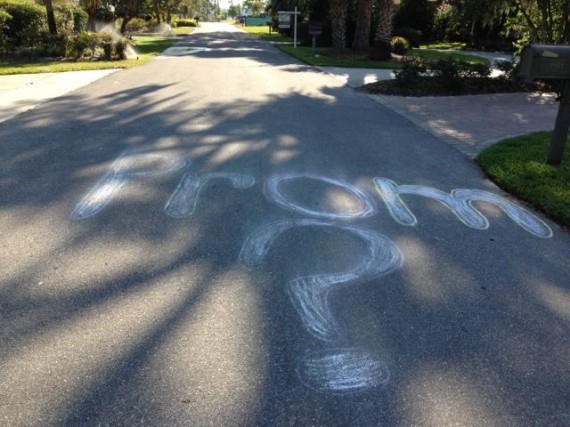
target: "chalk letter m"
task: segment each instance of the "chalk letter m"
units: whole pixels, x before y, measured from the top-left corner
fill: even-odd
[[[550,238],[553,234],[549,226],[533,214],[515,203],[492,193],[480,190],[458,189],[452,190],[450,194],[440,190],[428,187],[411,185],[399,185],[388,179],[376,177],[374,181],[376,188],[386,205],[393,218],[402,225],[413,226],[417,225],[417,219],[400,196],[405,194],[423,196],[437,201],[445,206],[453,212],[461,222],[470,227],[481,230],[485,230],[490,226],[487,218],[472,204],[477,201],[490,203],[501,209],[505,214],[526,231],[540,238]]]

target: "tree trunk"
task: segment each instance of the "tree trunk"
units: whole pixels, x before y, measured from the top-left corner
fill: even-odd
[[[162,19],[161,21],[161,16],[160,9],[159,0],[155,0],[154,3],[155,16],[157,20],[157,24],[159,24],[160,26]]]
[[[54,12],[53,9],[52,1],[50,0],[46,0],[45,2],[47,18],[49,32],[53,35],[57,35],[57,29]]]
[[[378,23],[374,39],[374,45],[370,52],[370,58],[374,60],[387,60],[391,59],[391,47],[392,25],[393,10],[394,0],[381,0],[378,15]]]
[[[91,15],[91,13],[88,17],[88,27],[87,27],[89,31],[96,32],[96,18],[95,14]]]
[[[330,0],[330,10],[332,25],[332,47],[338,50],[342,50],[346,48],[346,25],[348,4],[348,0]]]
[[[124,35],[126,31],[126,28],[129,22],[132,18],[129,16],[125,16],[127,17],[124,17],[122,22],[121,24],[120,33]]]
[[[370,38],[372,15],[373,0],[359,0],[358,13],[356,23],[355,33],[352,48],[356,51],[367,51],[370,47]]]

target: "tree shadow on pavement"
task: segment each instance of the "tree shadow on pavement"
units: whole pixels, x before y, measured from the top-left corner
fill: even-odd
[[[433,186],[449,192],[456,186],[482,187],[476,168],[433,137],[360,95],[342,88],[323,86],[310,93],[296,92],[238,98],[232,103],[200,98],[203,88],[173,83],[114,88],[113,79],[131,80],[140,70],[127,75],[110,77],[93,92],[77,92],[1,125],[0,219],[3,273],[0,281],[1,331],[0,369],[3,376],[1,414],[29,425],[375,425],[479,424],[526,425],[532,419],[563,425],[568,354],[568,317],[557,296],[565,295],[570,278],[557,255],[569,238],[539,239],[525,232],[492,206],[480,207],[492,219],[489,231],[467,228],[448,210],[430,199],[406,199],[419,224],[408,228],[395,222],[381,203],[371,179],[380,175],[402,184]],[[275,246],[257,268],[237,261],[244,242],[262,225],[311,217],[281,207],[265,198],[268,179],[277,174],[307,174],[346,182],[376,199],[378,212],[374,216],[331,221],[384,234],[403,254],[405,265],[385,277],[367,279],[332,293],[329,303],[349,345],[362,348],[386,363],[391,375],[388,385],[357,393],[325,393],[306,387],[296,374],[299,355],[324,345],[308,333],[284,288],[287,282],[297,277],[351,268],[365,250],[357,237],[334,228],[288,231],[274,241]],[[127,181],[92,217],[72,218],[73,210],[125,154],[183,161],[185,166],[158,174],[154,160],[127,174]],[[195,210],[185,218],[169,217],[164,208],[185,177],[216,173],[240,174],[256,180],[249,188],[233,188],[226,178],[207,181],[199,191]],[[325,207],[343,198],[328,187],[313,189],[308,178],[301,185],[314,199],[291,193],[294,203]],[[274,66],[291,64],[281,55],[256,57],[255,50],[229,50],[234,36],[228,36],[227,50],[213,50],[199,55],[231,58],[245,56]],[[440,163],[439,158],[451,159],[470,172],[459,177]],[[203,37],[187,44],[212,43],[220,37]]]

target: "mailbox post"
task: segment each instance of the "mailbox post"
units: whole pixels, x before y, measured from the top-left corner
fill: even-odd
[[[308,32],[311,37],[312,35],[312,56],[315,57],[316,55],[316,37],[321,35],[322,33],[323,25],[319,23],[314,22],[310,23],[309,22]]]
[[[537,79],[561,80],[563,85],[560,102],[554,130],[552,136],[550,149],[547,163],[554,165],[559,165],[561,164],[570,126],[570,46],[548,45],[529,45],[523,51],[521,57],[521,64],[519,74],[527,83]]]

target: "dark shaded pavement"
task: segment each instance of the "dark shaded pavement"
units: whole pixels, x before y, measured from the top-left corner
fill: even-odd
[[[5,425],[133,425],[227,426],[278,425],[369,426],[456,425],[497,426],[567,425],[570,352],[569,233],[516,203],[485,179],[475,166],[446,144],[369,98],[345,88],[333,78],[284,56],[271,46],[246,35],[206,29],[184,40],[183,46],[211,48],[170,57],[112,75],[0,125],[0,269],[0,397],[0,417]]]

